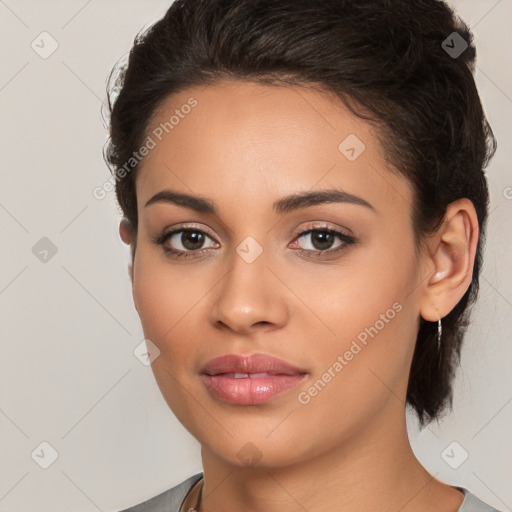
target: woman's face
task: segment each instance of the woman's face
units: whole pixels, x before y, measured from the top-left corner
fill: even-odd
[[[172,411],[208,452],[230,464],[275,467],[303,460],[377,435],[382,443],[403,420],[408,375],[419,323],[420,285],[429,273],[428,264],[416,255],[411,218],[412,188],[406,179],[391,172],[373,129],[326,93],[295,87],[275,87],[245,82],[224,82],[217,85],[191,88],[168,99],[153,119],[145,140],[149,149],[136,181],[139,223],[134,264],[133,295],[145,335],[161,352],[151,365],[159,387]],[[265,361],[234,378],[233,367],[209,367],[210,377],[202,373],[209,361],[228,354],[242,356],[261,354],[281,359],[293,367],[284,370]],[[164,191],[200,198],[215,207],[215,211],[200,211],[161,197],[147,202]],[[338,190],[339,196],[320,202],[299,196]],[[170,231],[178,231],[163,240]]]

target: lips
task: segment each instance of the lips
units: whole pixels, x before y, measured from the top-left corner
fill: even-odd
[[[212,376],[222,374],[249,374],[253,376],[258,374],[287,375],[293,375],[303,373],[307,371],[294,366],[281,359],[264,354],[256,354],[248,356],[244,356],[233,354],[229,354],[214,359],[210,361],[202,368],[201,373]]]
[[[264,354],[256,354],[249,356],[242,356],[234,354],[230,354],[210,360],[201,370],[201,375],[207,389],[213,397],[225,402],[238,405],[255,405],[267,402],[300,384],[306,377],[308,372],[304,369],[299,368],[281,359]]]

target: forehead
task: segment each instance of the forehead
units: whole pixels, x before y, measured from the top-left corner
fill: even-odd
[[[406,211],[409,205],[411,193],[409,182],[391,170],[373,127],[353,114],[342,102],[329,93],[298,86],[271,86],[252,82],[230,81],[216,84],[189,88],[167,98],[153,115],[148,125],[147,136],[153,140],[154,146],[141,164],[137,178],[138,203],[143,204],[154,194],[165,188],[216,198],[218,203],[237,203],[241,206],[253,205],[266,210],[277,197],[300,191],[336,187],[364,197],[373,203],[396,207],[398,197]]]

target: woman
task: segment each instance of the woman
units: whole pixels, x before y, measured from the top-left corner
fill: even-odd
[[[119,231],[123,241],[131,246],[133,299],[141,320],[156,381],[172,412],[201,444],[203,471],[129,511],[187,511],[358,510],[467,512],[494,510],[466,489],[436,480],[415,457],[407,436],[405,411],[411,406],[423,426],[436,419],[451,405],[452,381],[472,302],[477,292],[488,203],[484,169],[495,150],[495,142],[481,105],[472,72],[476,55],[470,31],[442,1],[247,0],[177,0],[162,19],[136,40],[126,67],[112,76],[109,163],[116,179],[116,196],[124,215]]]

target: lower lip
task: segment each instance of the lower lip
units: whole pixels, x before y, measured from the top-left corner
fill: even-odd
[[[212,376],[203,374],[202,377],[210,393],[220,400],[238,405],[254,405],[264,403],[283,393],[292,389],[302,382],[305,378],[307,374],[279,375],[273,375],[256,378],[241,378],[237,379],[225,376],[221,374]]]

